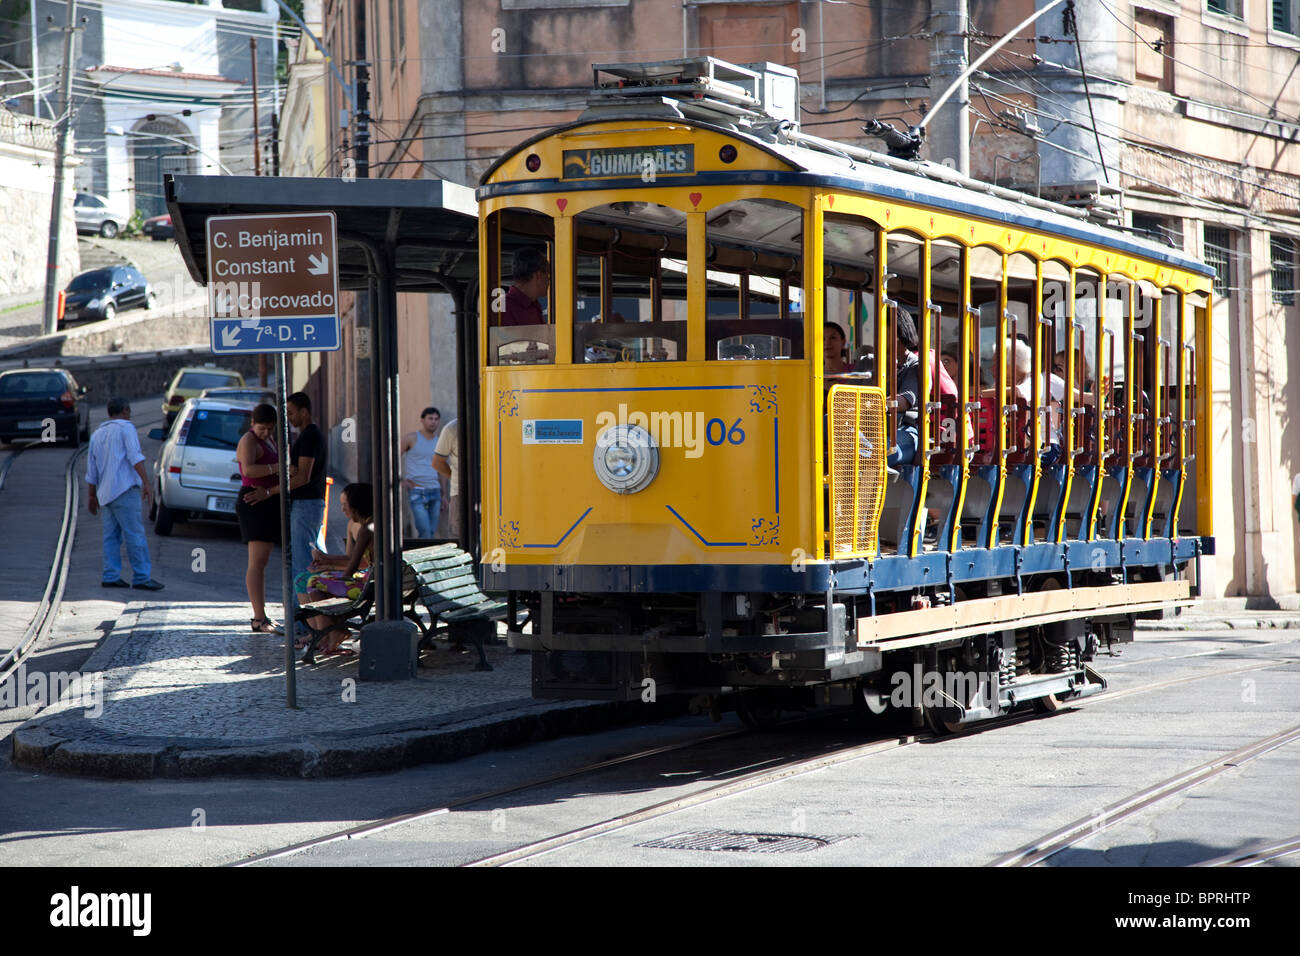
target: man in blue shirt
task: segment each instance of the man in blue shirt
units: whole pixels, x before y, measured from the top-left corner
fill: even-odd
[[[165,586],[152,579],[150,559],[142,519],[142,507],[152,496],[136,429],[130,422],[130,406],[123,397],[110,398],[107,408],[109,419],[95,431],[90,440],[87,462],[86,480],[89,487],[88,507],[92,516],[104,508],[103,527],[104,565],[102,587],[123,588],[128,586],[121,576],[121,547],[124,537],[133,574],[133,588],[158,592]]]

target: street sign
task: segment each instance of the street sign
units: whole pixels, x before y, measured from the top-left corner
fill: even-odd
[[[331,351],[341,348],[338,300],[336,220],[333,212],[266,215],[214,216],[207,221],[208,300],[212,351],[217,354],[278,352]]]

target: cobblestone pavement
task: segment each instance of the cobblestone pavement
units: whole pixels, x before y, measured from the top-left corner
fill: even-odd
[[[616,705],[582,702],[537,702],[530,697],[531,658],[495,644],[487,648],[492,671],[474,671],[476,656],[441,648],[424,654],[424,665],[413,680],[378,682],[357,680],[357,657],[328,657],[317,667],[297,667],[297,710],[286,707],[282,638],[248,632],[243,604],[150,601],[130,604],[112,632],[87,663],[81,693],[74,691],[14,732],[14,757],[19,763],[41,769],[116,777],[191,776],[239,773],[322,776],[395,768],[430,760],[444,760],[532,738],[538,734],[582,729],[616,715]]]

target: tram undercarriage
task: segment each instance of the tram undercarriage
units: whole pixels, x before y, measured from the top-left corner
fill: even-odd
[[[749,724],[764,725],[781,713],[818,705],[853,706],[878,714],[908,709],[938,731],[1001,716],[1030,703],[1044,712],[1105,689],[1106,681],[1089,665],[1099,651],[1133,640],[1134,618],[1187,598],[1187,580],[1115,584],[1108,575],[1075,576],[1074,586],[1065,590],[1055,575],[1021,581],[1023,593],[1016,593],[1014,582],[990,581],[968,586],[954,605],[934,604],[947,594],[902,592],[876,596],[873,616],[864,595],[835,593],[830,604],[806,594],[707,593],[666,595],[519,593],[537,626],[533,634],[510,633],[510,646],[533,651],[533,694],[539,698],[657,701],[660,697],[688,695],[700,711],[736,710]]]

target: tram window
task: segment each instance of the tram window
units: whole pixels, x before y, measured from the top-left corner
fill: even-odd
[[[1099,368],[1098,353],[1098,293],[1100,278],[1095,273],[1080,271],[1076,276],[1075,299],[1076,366],[1075,375],[1076,385],[1088,393],[1094,389]]]
[[[554,360],[554,328],[550,313],[551,291],[554,287],[555,246],[553,221],[548,215],[528,210],[510,209],[493,213],[487,220],[488,270],[486,286],[489,290],[487,359],[489,365],[551,364]]]
[[[803,358],[802,234],[804,209],[779,200],[741,199],[710,210],[705,218],[708,255],[705,311],[706,357],[711,360],[749,360]]]
[[[1106,286],[1104,326],[1107,334],[1106,351],[1103,357],[1103,377],[1107,379],[1113,388],[1123,384],[1127,377],[1127,359],[1130,344],[1126,338],[1126,330],[1132,296],[1131,283],[1122,279],[1109,279]]]
[[[875,365],[877,336],[876,290],[878,227],[871,221],[855,216],[826,212],[823,221],[823,270],[826,293],[824,308],[824,320],[842,325],[847,341],[848,359],[854,372],[866,373],[871,384],[878,384],[879,372]]]
[[[575,221],[575,288],[573,349],[575,363],[677,361],[685,358],[686,328],[686,220],[683,212],[665,205],[640,201],[621,201],[596,207],[579,215]]]

